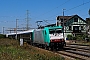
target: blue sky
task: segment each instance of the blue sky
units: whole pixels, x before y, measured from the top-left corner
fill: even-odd
[[[26,19],[25,21],[26,15],[26,10],[29,10],[29,27],[34,28],[38,27],[37,26],[35,22],[38,21],[42,21],[40,20],[44,21],[42,20],[47,20],[48,23],[44,22],[40,24],[43,25],[48,25],[50,22],[50,24],[55,23],[56,17],[57,16],[61,16],[62,14],[62,9],[67,9],[64,11],[66,16],[78,14],[81,18],[85,19],[85,18],[89,17],[88,12],[88,11],[90,8],[90,0],[0,0],[0,31],[2,34],[2,30],[4,26],[6,31],[8,28],[15,28],[16,24],[16,19],[20,19],[18,21],[18,26],[19,28],[24,27],[26,27]]]

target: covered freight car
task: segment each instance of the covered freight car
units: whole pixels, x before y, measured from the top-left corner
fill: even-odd
[[[49,48],[52,49],[59,48],[63,48],[65,45],[66,44],[64,39],[62,31],[62,27],[60,26],[56,26],[54,27],[46,27],[43,29],[35,29],[32,33],[32,43],[35,45],[40,45],[47,49]]]

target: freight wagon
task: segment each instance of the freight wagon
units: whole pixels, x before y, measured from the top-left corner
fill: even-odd
[[[57,49],[62,48],[66,45],[64,44],[66,44],[64,39],[62,31],[62,27],[61,26],[57,26],[55,27],[46,27],[43,29],[35,29],[32,33],[31,41],[33,45],[38,45],[39,47],[39,45],[44,47],[46,49],[55,49],[59,48]]]

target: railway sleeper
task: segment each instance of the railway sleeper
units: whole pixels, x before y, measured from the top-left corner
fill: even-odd
[[[90,57],[90,53],[89,53],[78,51],[66,50],[66,52],[68,52],[80,55],[88,57]]]
[[[58,51],[57,53],[67,56],[73,58],[82,60],[86,60],[90,58],[83,56],[76,54],[64,51]]]

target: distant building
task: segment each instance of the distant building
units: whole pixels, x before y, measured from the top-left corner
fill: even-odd
[[[87,26],[87,32],[89,38],[90,36],[90,18],[86,18]]]
[[[90,26],[90,18],[86,18],[87,25],[88,23]]]
[[[86,23],[87,25],[86,21],[79,16],[78,15],[75,15],[71,16],[59,16],[55,17],[57,18],[57,20],[56,24],[46,25],[48,26],[42,26],[41,28],[48,27],[52,26],[51,27],[58,25],[56,26],[62,26],[63,28],[63,19],[64,21],[64,35],[66,38],[68,34],[73,35],[75,37],[77,35],[86,34]]]
[[[68,34],[70,34],[74,36],[82,34],[86,34],[86,21],[77,15],[72,15],[74,16],[58,16],[57,19],[57,26],[61,25],[62,27],[63,25],[63,19],[64,21],[64,34],[66,38]]]

